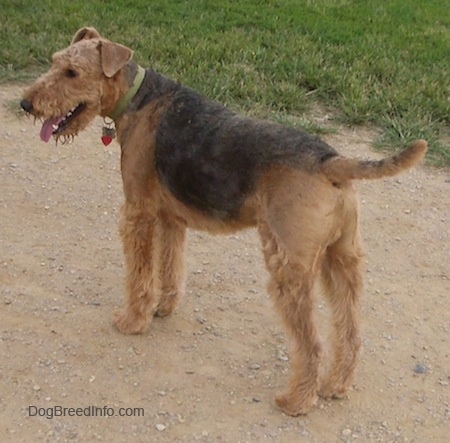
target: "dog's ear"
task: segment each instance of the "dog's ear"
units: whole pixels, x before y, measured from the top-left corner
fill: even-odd
[[[106,41],[101,41],[100,48],[102,69],[106,77],[110,78],[114,76],[118,71],[130,61],[133,55],[133,51],[125,46],[115,43],[110,42],[105,40]]]
[[[85,27],[80,29],[75,33],[75,34],[71,42],[71,45],[85,39],[88,40],[88,39],[99,38],[101,37],[100,34],[95,28],[91,27]]]

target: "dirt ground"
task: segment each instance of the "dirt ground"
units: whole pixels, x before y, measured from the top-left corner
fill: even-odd
[[[124,267],[117,227],[122,198],[118,145],[114,143],[105,149],[100,141],[100,121],[93,124],[70,145],[45,144],[39,140],[39,127],[7,110],[5,105],[20,97],[20,87],[1,86],[0,91],[0,252],[0,441],[5,442],[279,442],[447,442],[450,434],[450,307],[450,171],[421,167],[394,179],[360,183],[363,236],[367,253],[362,315],[363,346],[354,387],[346,400],[320,402],[317,410],[305,417],[289,418],[274,406],[273,397],[287,382],[289,361],[288,342],[265,289],[267,278],[255,232],[249,231],[219,238],[193,231],[189,234],[187,294],[172,317],[154,320],[148,333],[142,336],[123,336],[112,327],[111,318],[122,302]],[[373,132],[343,129],[325,139],[347,155],[378,157],[369,147]],[[321,331],[325,333],[326,308],[319,295],[316,302]],[[65,407],[67,416],[55,416]]]

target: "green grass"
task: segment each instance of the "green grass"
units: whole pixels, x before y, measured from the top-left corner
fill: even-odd
[[[77,29],[87,25],[95,26],[104,36],[134,48],[136,60],[144,66],[149,66],[219,101],[250,114],[271,118],[291,124],[296,118],[302,121],[312,102],[317,101],[333,109],[339,121],[348,125],[371,124],[381,127],[383,136],[376,143],[381,146],[399,146],[419,137],[426,138],[431,144],[432,159],[435,163],[450,165],[450,70],[449,66],[450,40],[450,0],[271,0],[114,0],[67,1],[61,0],[2,0],[0,11],[3,20],[0,29],[0,81],[26,81],[48,68],[50,56],[53,52],[66,46]]]

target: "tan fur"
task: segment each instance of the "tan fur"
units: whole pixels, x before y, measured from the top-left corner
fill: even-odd
[[[391,177],[420,163],[423,159],[427,150],[427,142],[424,140],[417,140],[408,147],[399,153],[387,158],[377,161],[370,160],[364,161],[342,157],[337,157],[325,162],[322,168],[323,173],[332,180],[338,181],[360,179],[376,179],[386,177]]]
[[[305,414],[313,408],[319,395],[327,398],[344,396],[351,385],[360,345],[358,321],[360,296],[362,288],[362,249],[358,226],[358,197],[351,179],[380,177],[396,174],[420,162],[426,149],[426,142],[419,141],[397,156],[377,162],[366,162],[338,157],[325,161],[314,173],[287,166],[274,165],[262,173],[252,193],[248,195],[237,216],[225,222],[209,216],[180,202],[161,183],[154,168],[155,131],[168,103],[163,96],[158,102],[151,102],[140,110],[126,112],[116,120],[118,139],[122,146],[121,166],[125,199],[120,224],[120,230],[127,271],[126,283],[127,295],[124,309],[116,315],[114,323],[122,333],[144,333],[154,315],[167,316],[173,311],[183,292],[185,278],[184,255],[187,228],[223,233],[256,226],[260,235],[265,262],[270,275],[269,292],[292,340],[292,374],[286,391],[276,398],[276,403],[289,415]],[[131,56],[132,51],[103,39],[94,28],[85,28],[77,32],[68,48],[54,55],[52,69],[27,90],[24,97],[32,104],[34,116],[45,118],[60,116],[83,100],[88,108],[61,137],[69,138],[85,127],[96,115],[104,116],[111,112],[128,89],[129,83],[124,67]],[[332,339],[334,354],[327,373],[319,374],[322,355],[321,344],[313,319],[312,287],[320,274],[323,281],[327,299],[331,307],[333,327]],[[78,79],[67,79],[65,73],[69,67],[82,73]]]

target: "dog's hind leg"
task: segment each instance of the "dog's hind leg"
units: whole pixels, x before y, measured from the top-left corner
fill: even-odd
[[[294,416],[307,413],[314,408],[317,400],[318,374],[321,352],[321,346],[313,319],[313,302],[311,293],[315,280],[317,256],[308,257],[300,257],[292,256],[268,225],[263,222],[258,225],[265,259],[270,275],[270,279],[268,289],[293,341],[292,356],[292,375],[286,392],[276,397],[276,403],[286,414]]]
[[[155,256],[154,251],[154,242],[156,222],[156,218],[151,210],[152,204],[147,199],[132,203],[125,203],[119,228],[122,241],[126,264],[126,273],[127,299],[125,309],[117,314],[114,323],[121,332],[131,334],[136,334],[144,332],[148,325],[151,317],[156,310],[157,304],[157,298],[155,297],[153,268]]]
[[[353,219],[345,222],[344,232],[339,240],[334,244],[328,247],[322,267],[322,279],[326,297],[331,307],[332,323],[331,341],[332,345],[333,358],[329,369],[320,380],[319,395],[325,398],[340,398],[344,395],[352,382],[360,346],[360,340],[358,323],[359,319],[359,300],[363,285],[362,272],[362,258],[363,254],[357,226],[357,215],[355,209]]]
[[[186,238],[186,228],[184,224],[173,217],[163,214],[158,217],[158,240],[159,248],[158,252],[159,256],[160,296],[157,308],[156,315],[163,317],[171,314],[175,308],[180,298],[184,291],[185,273],[184,257]]]

